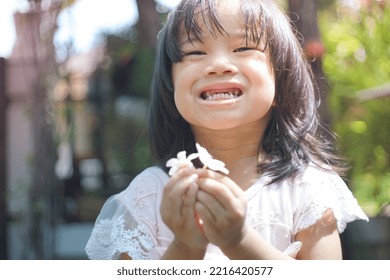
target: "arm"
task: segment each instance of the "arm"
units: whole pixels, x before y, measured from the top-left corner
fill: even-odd
[[[341,260],[342,258],[341,246],[335,218],[332,212],[328,210],[318,222],[310,227],[300,232],[296,236],[296,240],[302,242],[302,247],[297,256],[297,259],[314,260],[316,259],[321,260],[329,259],[334,260]],[[269,260],[274,259],[293,259],[275,248],[270,244],[262,239],[253,229],[249,228],[248,232],[242,240],[236,245],[223,248],[224,253],[232,259],[265,259]]]
[[[294,259],[274,247],[260,236],[255,230],[248,226],[247,232],[240,241],[236,244],[231,244],[221,249],[224,253],[227,256],[231,259],[242,260],[292,260]]]
[[[327,210],[319,221],[313,225],[306,229],[296,234],[296,241],[301,241],[303,245],[300,251],[297,256],[297,259],[327,259],[338,260],[342,259],[342,255],[341,246],[339,235],[337,228],[337,223],[332,211],[331,210]]]
[[[132,258],[126,253],[121,253],[120,258],[120,260],[132,260]]]
[[[201,260],[204,258],[206,251],[206,247],[202,248],[198,248],[190,246],[187,245],[182,243],[176,239],[172,241],[172,242],[165,252],[163,256],[160,258],[163,260],[191,260],[189,259],[197,260]]]
[[[232,181],[227,177],[211,171],[202,171],[198,183],[200,187],[196,209],[201,217],[204,221],[204,231],[207,238],[210,242],[220,247],[226,256],[232,259],[292,259],[291,257],[275,248],[265,240],[253,229],[245,223],[246,211],[246,203],[244,194],[240,188]],[[296,259],[341,259],[341,248],[337,230],[336,221],[332,212],[328,210],[317,223],[306,229],[300,232],[296,236],[296,240],[302,242],[303,246]]]

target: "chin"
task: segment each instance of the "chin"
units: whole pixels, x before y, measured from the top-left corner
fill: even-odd
[[[206,129],[219,131],[235,129],[241,126],[241,124],[230,121],[225,118],[226,119],[220,120],[213,120],[208,122],[208,123],[200,125],[196,125],[199,127],[202,127]]]

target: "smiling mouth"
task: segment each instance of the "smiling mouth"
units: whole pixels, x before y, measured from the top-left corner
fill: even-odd
[[[242,91],[241,90],[237,88],[232,88],[234,89],[215,90],[211,90],[202,92],[200,96],[202,100],[209,101],[213,101],[230,100],[235,99],[241,96],[242,95]]]

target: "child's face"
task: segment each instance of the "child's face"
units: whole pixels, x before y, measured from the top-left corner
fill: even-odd
[[[185,55],[181,61],[173,65],[172,75],[173,79],[175,103],[183,118],[193,126],[214,129],[230,129],[250,123],[261,122],[267,124],[270,109],[274,101],[275,91],[274,77],[267,51],[263,52],[263,44],[258,45],[250,40],[245,41],[245,30],[242,23],[239,5],[240,0],[230,0],[218,5],[218,14],[222,24],[228,34],[220,34],[217,30],[214,35],[209,32],[200,15],[196,20],[203,29],[202,43],[193,38],[192,42],[188,41],[186,33],[182,35],[181,49]]]

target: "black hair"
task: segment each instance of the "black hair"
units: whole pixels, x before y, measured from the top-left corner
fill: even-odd
[[[329,167],[337,171],[342,171],[342,166],[338,158],[334,153],[332,144],[318,134],[320,123],[318,115],[319,99],[319,94],[310,65],[306,59],[296,35],[294,27],[286,14],[271,0],[239,0],[247,39],[259,43],[264,43],[264,47],[269,54],[275,78],[275,106],[272,110],[270,120],[258,148],[267,154],[268,160],[258,163],[258,172],[267,172],[271,177],[273,183],[296,175],[309,163],[313,163],[320,167]],[[190,153],[195,152],[195,140],[190,126],[182,117],[175,106],[172,76],[172,68],[173,64],[181,61],[183,55],[180,49],[180,37],[185,31],[189,40],[194,37],[201,40],[202,31],[196,20],[200,15],[210,32],[228,36],[218,17],[216,5],[217,0],[184,0],[169,14],[165,24],[159,33],[154,72],[151,88],[151,103],[149,125],[149,131],[151,150],[158,163],[163,167],[168,159],[176,156],[178,152],[184,150]]]

